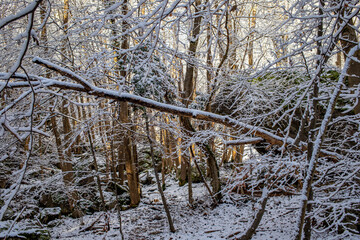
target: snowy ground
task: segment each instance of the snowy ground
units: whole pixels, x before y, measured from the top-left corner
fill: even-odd
[[[192,209],[187,202],[187,186],[179,187],[174,180],[167,180],[169,185],[165,192],[167,198],[170,206],[176,230],[175,234],[170,232],[157,189],[155,184],[144,188],[142,203],[137,208],[124,211],[121,212],[123,231],[125,239],[143,240],[162,239],[172,240],[181,239],[185,240],[208,239],[229,239],[229,235],[237,232],[242,233],[250,223],[256,211],[256,201],[236,195],[230,200],[229,196],[225,196],[225,202],[212,210],[210,206],[210,200],[203,184],[199,183],[194,185],[193,191],[196,204]],[[290,239],[295,231],[296,215],[296,210],[294,208],[299,200],[297,197],[273,197],[268,201],[266,214],[264,216],[256,234],[253,239]],[[93,215],[88,215],[84,217],[82,226],[79,219],[63,219],[59,222],[60,226],[54,227],[51,231],[52,239],[67,239],[71,240],[88,239],[120,239],[119,224],[116,211],[108,212],[110,219],[110,231],[104,232],[101,227],[104,225],[105,220],[104,213],[97,213]],[[88,231],[79,231],[94,222],[101,214],[103,214],[94,226],[101,229],[97,232],[92,230]],[[327,238],[314,235],[314,239],[325,239]]]
[[[188,185],[179,187],[178,182],[170,177],[167,177],[165,194],[169,205],[176,230],[175,234],[170,232],[164,210],[155,184],[142,186],[142,196],[141,203],[137,208],[121,211],[122,225],[124,238],[128,240],[154,240],[158,239],[171,240],[178,240],[232,239],[231,235],[238,237],[246,230],[252,221],[257,210],[257,198],[233,193],[225,193],[223,199],[225,201],[212,210],[211,205],[211,200],[203,183],[193,184],[194,206],[188,206]],[[118,217],[116,210],[112,210],[106,213],[100,212],[84,216],[82,220],[65,217],[53,221],[43,227],[50,231],[51,239],[74,240],[109,239],[121,239]],[[253,239],[258,240],[278,239],[285,240],[294,238],[299,200],[299,196],[270,197],[266,207],[266,211]],[[313,231],[311,239],[341,239],[325,233],[318,234]],[[221,174],[223,184],[226,180],[229,176],[226,169],[222,167]],[[27,219],[30,226],[41,225],[34,219]],[[15,234],[17,230],[23,223],[19,221],[10,233]],[[110,230],[104,230],[105,222],[109,223]],[[84,229],[93,224],[93,228]],[[105,216],[110,216],[107,222]],[[0,232],[0,237],[5,234]]]

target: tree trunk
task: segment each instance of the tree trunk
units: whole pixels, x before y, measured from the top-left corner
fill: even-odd
[[[344,52],[345,61],[347,58],[348,53],[349,55],[350,50],[358,44],[358,40],[356,30],[355,32],[356,27],[352,18],[350,20],[343,30],[340,38],[340,42]],[[350,61],[350,65],[347,71],[348,77],[348,86],[349,88],[353,88],[352,92],[354,93],[356,88],[360,83],[360,50],[357,50],[353,57],[357,59],[357,61],[352,60]],[[354,113],[356,114],[360,113],[360,98],[358,98],[358,102],[355,106],[354,109]]]
[[[69,118],[70,113],[67,104],[67,102],[64,98],[60,109],[63,115],[62,117],[63,131],[64,135],[63,142],[64,150],[63,148],[64,155],[63,153],[64,159],[61,165],[62,171],[64,175],[63,176],[64,184],[67,186],[71,186],[74,180],[74,173],[72,161],[71,151],[72,147],[71,138],[71,126]],[[69,200],[71,211],[74,217],[80,217],[83,215],[76,207],[76,202],[80,199],[76,190],[69,190]],[[69,0],[64,0],[63,19],[63,29],[66,36],[68,28],[69,22],[69,11],[70,6],[69,4]],[[68,41],[66,37],[62,44],[61,49],[63,56],[66,56],[67,48]],[[63,57],[64,62],[66,57]],[[54,118],[55,124],[56,122]]]
[[[131,202],[130,206],[137,206],[140,202],[140,185],[138,180],[138,176],[136,164],[137,160],[136,158],[137,154],[133,151],[137,149],[133,147],[133,143],[131,138],[132,134],[130,130],[126,130],[123,139],[123,150],[125,153],[125,166],[128,182]],[[128,103],[124,102],[125,103],[120,103],[120,119],[121,123],[126,124],[130,123],[129,114],[129,110]],[[126,20],[122,20],[121,24],[122,30],[121,44],[120,49],[128,49],[129,45],[128,36],[125,35],[125,33],[128,28],[128,24]],[[124,17],[128,12],[128,0],[124,0],[122,6],[122,13]],[[123,67],[120,72],[121,81],[126,82],[127,71]],[[125,54],[121,54],[120,58],[125,66],[127,59]]]
[[[201,25],[200,27],[202,16],[197,14],[200,10],[201,0],[195,0],[195,17],[193,21],[192,33],[188,50],[189,56],[189,61],[187,62],[186,69],[185,77],[183,83],[183,92],[182,99],[183,103],[187,108],[192,101],[193,101],[195,94],[194,72],[195,68],[192,62],[196,52],[197,47],[199,40],[199,36]],[[185,184],[188,170],[187,169],[189,160],[189,156],[187,154],[187,149],[182,149],[181,171],[180,175],[179,184],[181,185]],[[185,131],[191,131],[191,123],[189,118],[185,117],[180,117],[180,123],[181,127],[183,127]]]
[[[132,207],[137,206],[140,202],[140,185],[138,179],[137,166],[136,168],[137,160],[137,154],[133,151],[136,151],[131,137],[132,135],[129,124],[131,122],[129,118],[129,108],[127,102],[123,102],[119,104],[120,106],[119,119],[122,124],[126,125],[121,131],[121,142],[123,143],[118,146],[119,161],[118,163],[120,167],[119,172],[121,176],[122,172],[122,166],[125,162],[125,167],[128,183],[131,202],[130,204]],[[118,51],[120,49],[129,49],[129,41],[126,32],[128,28],[128,23],[126,19],[122,19],[120,24],[121,28],[121,42],[119,43],[117,39],[118,32],[116,30],[117,26],[116,19],[112,18],[110,20],[112,30],[111,34],[113,38],[112,43],[112,47],[114,51]],[[115,70],[115,74],[119,79],[119,84],[126,84],[126,78],[128,73],[125,68],[127,60],[126,53],[117,54],[114,60],[116,65]],[[128,12],[128,1],[124,0],[121,6],[121,12],[123,16],[126,16]],[[104,1],[106,7],[110,7],[116,2],[112,1]]]
[[[249,15],[249,24],[250,30],[248,48],[248,63],[250,68],[253,68],[254,62],[254,57],[253,59],[254,53],[254,32],[256,24],[256,7],[257,6],[253,5]]]
[[[63,175],[63,181],[66,187],[71,186],[74,177],[72,163],[68,161],[65,152],[63,148],[61,137],[57,126],[56,118],[55,116],[50,119],[51,127],[53,133],[55,137],[55,141],[61,168]],[[74,190],[69,192],[69,199],[68,199],[70,207],[70,212],[74,212],[75,207],[76,203],[79,198],[77,192]],[[78,213],[75,213],[76,218]]]
[[[187,162],[189,161],[189,157],[186,150],[186,147],[182,147],[181,151],[181,156],[180,171],[179,182],[179,186],[184,186],[187,180],[188,174],[188,169],[187,171],[188,166]],[[181,146],[182,146],[186,143],[185,142],[182,137],[181,140]],[[181,123],[181,120],[180,121]]]
[[[132,135],[130,130],[126,129],[123,131],[122,146],[121,144],[122,157],[121,162],[125,162],[125,166],[128,183],[131,202],[130,205],[134,207],[140,203],[140,186],[138,181],[137,172],[136,161],[133,146],[132,140],[130,136]],[[120,103],[120,119],[121,123],[125,124],[130,122],[128,116],[128,104],[125,102]]]
[[[187,171],[188,179],[188,200],[191,207],[193,203],[193,197],[192,180],[192,172],[191,161],[191,157],[189,156],[187,164],[187,168],[188,172]],[[187,150],[190,152],[190,149]]]

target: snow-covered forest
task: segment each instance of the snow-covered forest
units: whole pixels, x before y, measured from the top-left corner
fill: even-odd
[[[110,0],[0,0],[0,239],[295,239],[360,239],[360,2],[356,0]]]

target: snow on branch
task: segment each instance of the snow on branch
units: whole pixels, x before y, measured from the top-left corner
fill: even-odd
[[[61,74],[62,75],[67,77],[75,81],[80,84],[87,90],[91,90],[92,86],[92,85],[80,76],[65,68],[61,67],[46,60],[42,59],[38,57],[35,57],[33,60],[34,63],[38,64],[47,68],[55,71]]]
[[[8,123],[5,119],[5,117],[2,117],[0,120],[0,125],[1,125],[20,141],[22,144],[23,140],[22,136],[20,136],[18,132],[12,127]]]
[[[38,86],[43,85],[49,87],[57,87],[63,89],[73,90],[86,93],[94,96],[101,97],[118,101],[124,101],[150,108],[160,111],[180,116],[188,117],[200,120],[208,121],[224,125],[233,128],[238,129],[245,133],[256,136],[258,140],[263,139],[272,145],[285,146],[294,145],[294,139],[288,137],[286,139],[271,132],[256,126],[244,123],[226,116],[219,115],[214,113],[198,110],[175,106],[170,104],[161,103],[150,99],[127,93],[120,93],[117,91],[100,88],[92,85],[81,77],[71,71],[48,61],[43,60],[39,58],[36,58],[32,61],[55,71],[64,76],[71,78],[80,84],[65,82],[44,78],[32,76],[33,82],[30,83],[34,86]],[[5,87],[29,87],[28,82],[16,82],[14,83],[10,83]],[[322,151],[322,155],[336,157],[335,153]],[[299,146],[301,151],[306,151],[306,145]],[[21,75],[18,74],[14,76],[21,79]],[[1,88],[2,83],[0,83]]]
[[[258,137],[263,138],[273,145],[284,145],[284,139],[264,129],[237,121],[228,117],[204,111],[185,108],[162,103],[142,97],[131,94],[118,92],[97,87],[92,85],[81,77],[69,70],[50,62],[37,57],[32,60],[33,61],[33,62],[55,71],[64,76],[68,77],[82,85],[82,91],[93,95],[112,99],[122,101],[126,101],[137,104],[157,110],[187,117],[189,117],[201,120],[210,121],[222,124],[231,127],[245,129],[243,130]],[[285,145],[291,144],[295,141],[290,138],[286,141]],[[62,82],[55,82],[59,85],[62,85]]]
[[[1,29],[5,26],[11,22],[16,21],[16,20],[21,18],[29,14],[34,12],[38,6],[42,1],[43,0],[36,0],[34,1],[26,7],[15,14],[4,18],[0,20],[0,29]]]
[[[185,108],[162,103],[153,100],[127,93],[120,93],[117,91],[109,90],[97,87],[92,85],[81,77],[69,70],[61,67],[55,64],[37,57],[32,60],[33,61],[33,62],[55,71],[62,75],[70,78],[81,84],[82,90],[79,85],[73,85],[68,87],[71,89],[76,86],[77,90],[85,92],[92,95],[108,98],[120,101],[125,101],[151,108],[153,109],[178,115],[222,124],[230,127],[243,129],[243,131],[264,139],[272,144],[281,146],[285,144],[283,138],[264,129],[235,120],[227,116],[223,116],[209,112],[198,110]],[[56,85],[59,86],[63,85],[64,89],[68,83],[56,81]],[[286,141],[285,145],[291,144],[295,141],[289,137]]]
[[[306,175],[303,185],[301,196],[300,209],[299,211],[296,238],[294,239],[301,239],[302,235],[302,231],[304,223],[304,218],[306,213],[306,209],[308,202],[315,173],[319,155],[320,154],[327,128],[333,115],[334,107],[335,109],[336,101],[339,96],[347,74],[347,71],[350,65],[351,58],[347,58],[338,80],[331,95],[331,98],[327,106],[326,111],[320,126],[315,140],[313,149]],[[349,52],[349,56],[353,56],[360,48],[360,44],[358,42]]]
[[[21,48],[20,53],[17,59],[17,60],[11,68],[8,74],[4,77],[6,81],[7,81],[5,85],[0,88],[0,91],[1,93],[6,86],[9,81],[9,80],[13,74],[17,72],[17,71],[21,66],[23,59],[24,58],[29,46],[31,38],[31,34],[33,25],[34,17],[34,11],[41,1],[42,0],[33,2],[34,3],[38,3],[32,8],[34,9],[28,13],[30,14],[29,16],[27,28],[25,33],[26,33],[27,36]],[[1,25],[1,21],[0,23]],[[1,30],[1,26],[0,28]]]

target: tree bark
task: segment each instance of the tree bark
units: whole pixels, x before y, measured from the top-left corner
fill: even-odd
[[[201,25],[200,27],[202,16],[198,14],[200,10],[201,0],[195,0],[195,11],[194,15],[196,16],[193,21],[192,35],[191,35],[189,47],[188,49],[189,59],[186,66],[186,70],[185,77],[183,83],[183,88],[182,101],[185,106],[188,107],[190,103],[194,100],[195,92],[194,72],[195,68],[193,61],[194,61],[196,51],[199,40],[199,36]],[[182,155],[180,176],[179,183],[181,185],[185,184],[188,171],[188,167],[189,157],[187,153],[187,149],[182,149]],[[180,117],[180,123],[182,127],[183,127],[185,131],[191,131],[190,125],[191,125],[190,119],[186,117]]]
[[[130,205],[133,207],[137,206],[140,202],[140,185],[138,181],[136,163],[132,140],[130,136],[132,135],[131,131],[127,129],[123,131],[122,146],[121,144],[122,152],[122,159],[120,159],[121,162],[125,162],[125,166],[128,183],[131,202]],[[120,120],[122,124],[130,123],[128,116],[128,104],[125,102],[122,103],[120,103],[121,107],[120,112]]]
[[[314,80],[314,84],[313,91],[310,96],[309,110],[310,114],[310,123],[308,129],[308,138],[307,159],[308,163],[310,164],[314,149],[315,133],[319,116],[318,101],[317,99],[319,94],[319,86],[320,76],[316,76]],[[305,223],[304,232],[305,238],[310,239],[311,237],[311,216],[306,217],[305,214],[310,212],[312,209],[312,204],[307,202],[306,210],[301,217],[300,222],[301,225]],[[320,38],[323,36],[323,21],[321,18],[318,23],[317,33],[317,37]],[[309,192],[308,197],[308,201],[313,201],[313,195],[312,184],[309,184],[308,189]],[[319,0],[319,8],[318,12],[320,16],[323,14],[323,8],[324,4],[323,0]],[[322,53],[321,48],[322,50],[322,45],[319,40],[317,43],[317,54],[319,57]],[[297,239],[301,240],[302,230],[303,229],[299,229]],[[322,69],[320,58],[317,62],[317,68]]]
[[[345,59],[346,60],[351,49],[357,45],[358,43],[357,33],[356,33],[353,19],[350,19],[346,26],[344,28],[341,35],[340,40],[341,46],[342,46]],[[348,70],[347,68],[348,80],[348,87],[351,88],[355,88],[351,91],[354,93],[357,86],[359,86],[360,82],[360,50],[358,50],[352,57],[357,59],[357,61],[353,60],[350,60],[350,64]],[[355,106],[354,109],[354,113],[356,114],[360,113],[360,98],[357,98],[358,102]]]
[[[257,6],[253,5],[249,15],[249,28],[250,30],[248,48],[248,63],[250,68],[253,68],[254,62],[254,34],[256,23],[256,7]]]

